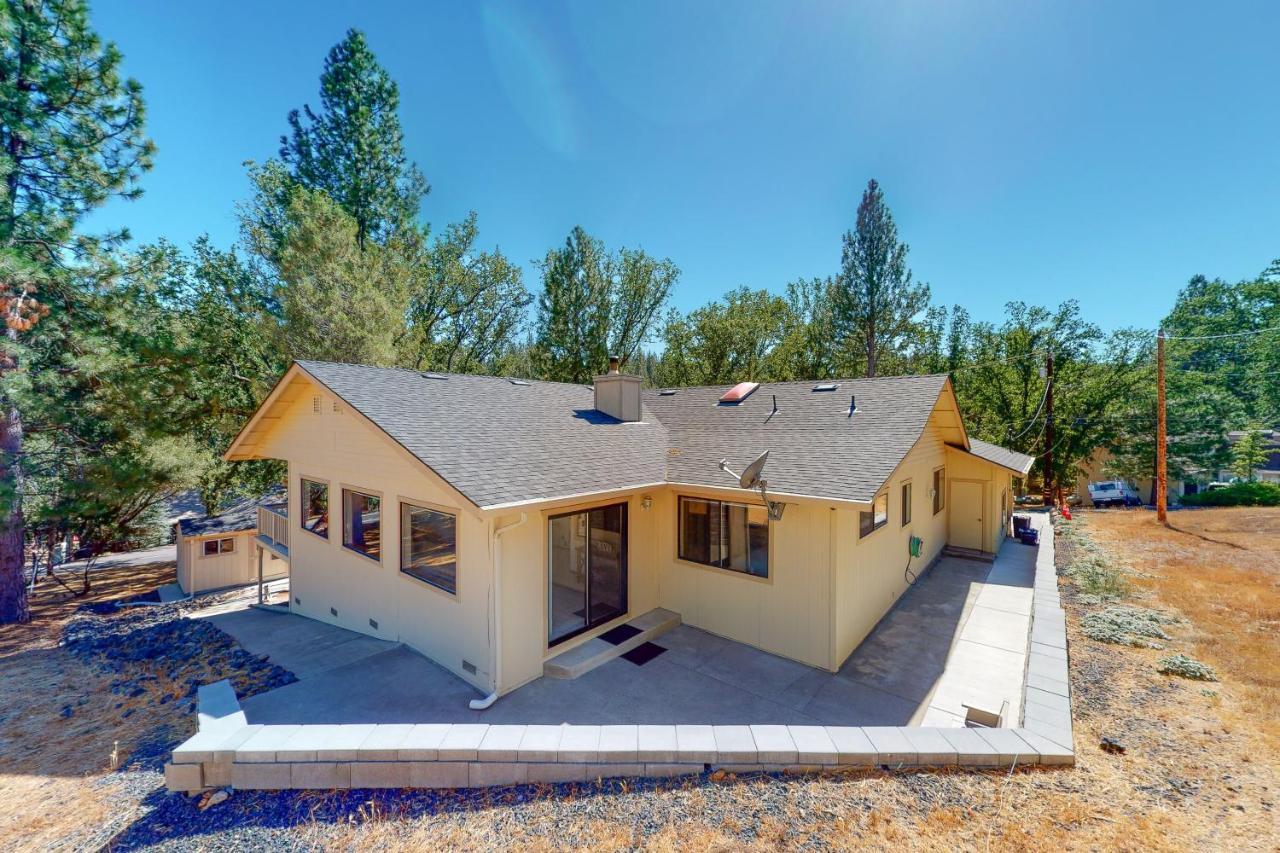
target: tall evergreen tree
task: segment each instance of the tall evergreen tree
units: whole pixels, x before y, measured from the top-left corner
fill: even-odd
[[[60,268],[69,259],[92,251],[99,242],[75,235],[75,228],[84,215],[113,196],[136,197],[139,173],[148,168],[155,148],[143,135],[144,107],[139,83],[120,77],[120,53],[113,44],[103,42],[91,28],[83,0],[5,0],[0,38],[0,174],[5,190],[0,202],[0,245],[8,278],[0,302],[6,324],[6,338],[0,358],[0,380],[5,384],[0,442],[0,623],[29,619],[22,578],[23,526],[19,468],[23,449],[23,421],[10,391],[23,345],[53,301],[39,290],[38,282],[67,287]]]
[[[422,198],[431,190],[419,169],[406,157],[398,112],[399,100],[398,86],[378,62],[362,32],[353,29],[328,53],[321,78],[320,107],[315,111],[308,105],[289,114],[290,134],[281,138],[280,156],[299,185],[326,192],[354,219],[357,244],[363,249],[369,240],[382,240],[398,229],[414,223]]]
[[[896,226],[878,183],[873,179],[868,182],[858,209],[855,229],[844,234],[841,271],[836,292],[835,329],[849,363],[863,367],[866,377],[874,377],[884,368],[901,367],[892,363],[902,352],[918,323],[918,316],[928,308],[930,293],[928,285],[915,282],[907,265],[908,245],[899,241]]]
[[[575,227],[561,249],[550,251],[542,263],[543,291],[539,298],[535,355],[539,375],[546,379],[584,384],[605,368],[609,355],[618,355],[624,363],[634,357],[652,334],[680,271],[669,259],[655,260],[642,251],[624,249],[613,255],[607,251],[602,242],[586,233],[581,227]]]

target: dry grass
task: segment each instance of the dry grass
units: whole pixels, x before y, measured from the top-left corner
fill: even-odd
[[[95,572],[93,592],[86,598],[75,598],[54,582],[42,582],[32,599],[32,622],[0,628],[0,774],[0,836],[13,842],[7,849],[78,849],[97,832],[117,809],[110,785],[96,784],[110,772],[113,752],[123,762],[131,750],[167,713],[150,695],[130,700],[118,711],[106,712],[122,699],[110,692],[111,677],[95,671],[57,645],[64,625],[81,603],[130,597],[175,579],[172,562],[139,567],[120,567]],[[132,707],[135,712],[125,719],[121,714]],[[70,717],[63,715],[67,705],[73,710]]]

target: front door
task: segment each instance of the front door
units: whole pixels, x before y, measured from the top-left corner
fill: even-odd
[[[983,487],[981,483],[953,479],[950,483],[949,521],[952,546],[981,551],[983,543]]]
[[[549,644],[553,645],[623,614],[627,611],[627,505],[623,503],[554,516],[549,519],[549,584],[548,607]]]

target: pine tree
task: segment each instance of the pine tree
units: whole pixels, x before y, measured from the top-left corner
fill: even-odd
[[[83,0],[47,0],[41,3],[5,0],[0,38],[0,174],[5,190],[0,202],[0,241],[6,284],[0,303],[6,325],[6,339],[0,358],[0,377],[5,383],[0,441],[0,518],[0,623],[29,619],[22,576],[24,549],[19,465],[23,455],[23,424],[7,385],[18,368],[18,351],[49,307],[39,290],[40,283],[56,282],[68,257],[83,257],[104,242],[75,235],[75,227],[88,212],[113,196],[136,197],[139,173],[149,167],[155,147],[143,135],[144,107],[139,83],[119,76],[121,55],[113,44],[103,42],[91,28]],[[105,237],[108,244],[126,236],[123,232]]]
[[[1231,469],[1233,474],[1241,479],[1252,482],[1257,479],[1256,471],[1265,465],[1270,454],[1260,427],[1254,426],[1246,430],[1234,443],[1231,450],[1232,464]]]
[[[412,224],[418,214],[421,200],[431,189],[419,169],[405,156],[402,130],[398,115],[399,89],[368,46],[363,33],[353,29],[328,53],[321,78],[320,109],[314,110],[308,105],[289,114],[290,135],[281,137],[280,157],[290,169],[293,179],[306,188],[324,191],[356,221],[356,241],[362,250],[369,240],[380,241],[398,229]]]
[[[855,229],[844,234],[841,271],[836,292],[836,332],[849,362],[862,364],[866,377],[875,377],[888,359],[900,355],[906,341],[916,329],[918,315],[928,308],[930,293],[928,285],[914,282],[907,266],[908,245],[899,241],[896,226],[878,183],[873,179],[868,182],[858,209]]]

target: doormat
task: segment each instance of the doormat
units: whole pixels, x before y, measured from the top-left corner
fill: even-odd
[[[666,651],[666,648],[651,642],[646,642],[635,648],[621,655],[622,658],[636,665],[641,666],[649,662]]]
[[[612,645],[619,645],[637,635],[642,633],[640,629],[628,624],[622,624],[600,635],[600,638]]]

